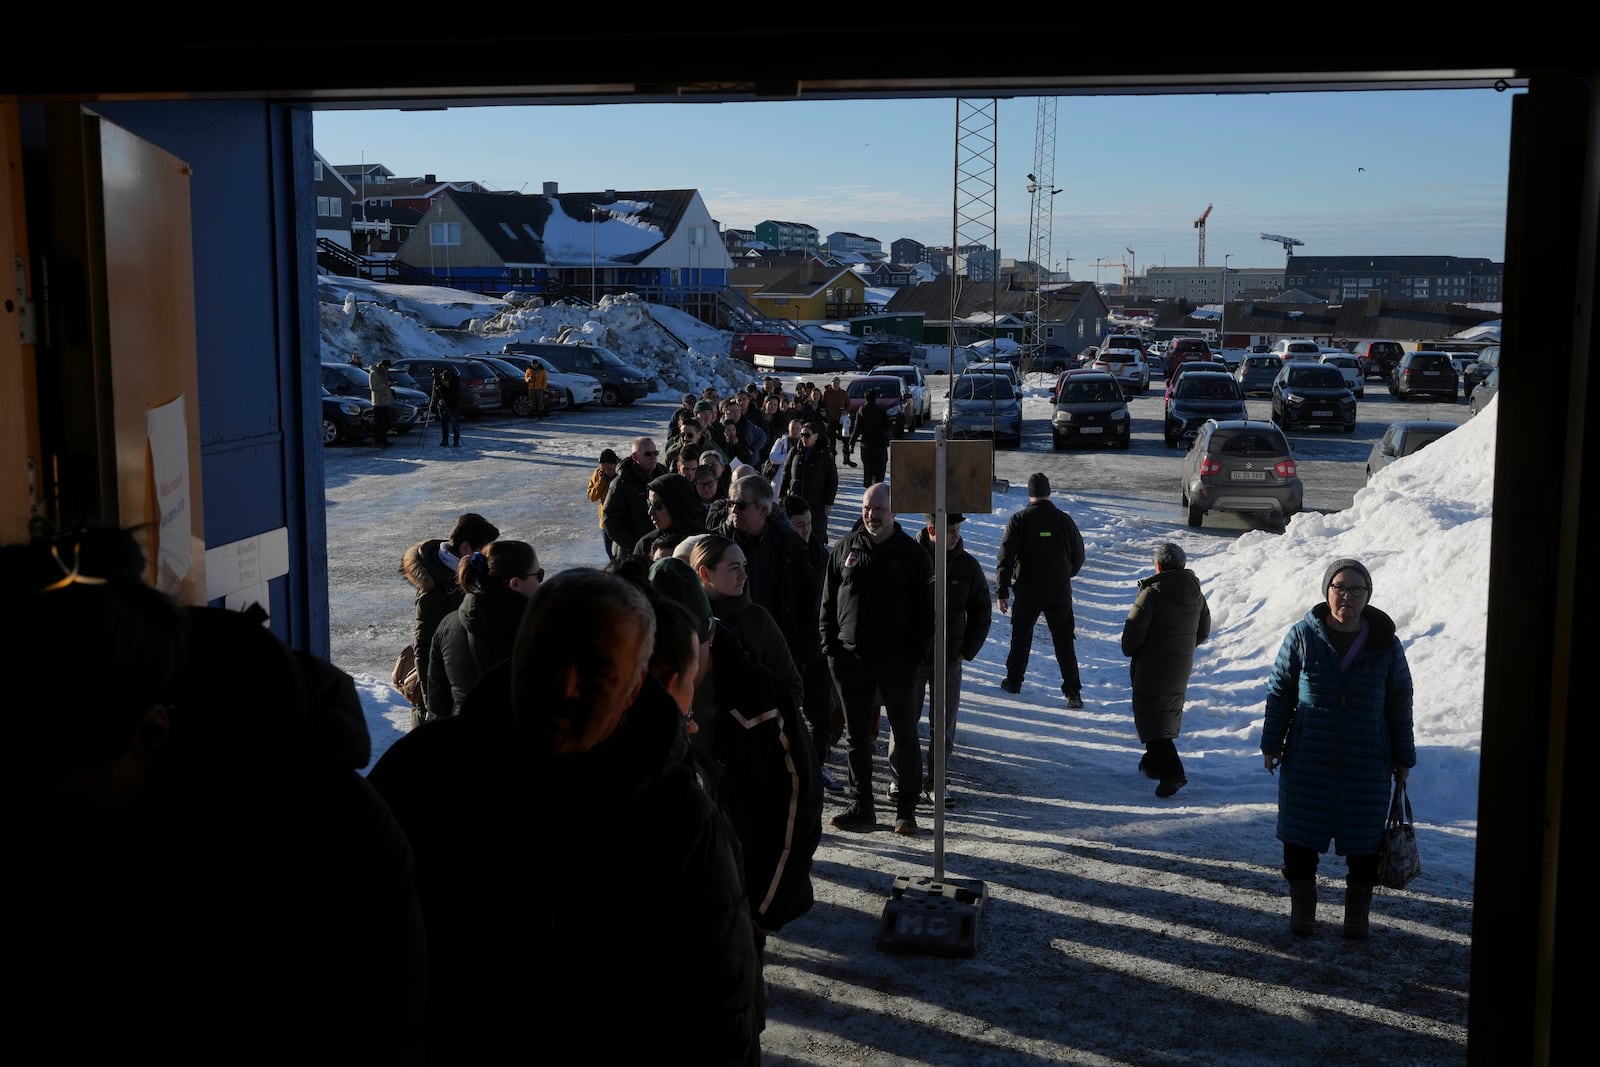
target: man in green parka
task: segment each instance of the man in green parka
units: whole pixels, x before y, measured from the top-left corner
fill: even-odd
[[[1210,635],[1210,614],[1197,577],[1187,567],[1182,548],[1169,542],[1161,545],[1154,554],[1155,574],[1138,581],[1139,592],[1126,620],[1122,637],[1122,653],[1131,657],[1132,703],[1138,737],[1147,747],[1138,767],[1148,778],[1159,780],[1155,795],[1164,798],[1174,795],[1187,781],[1174,741],[1179,736],[1186,692],[1196,646]]]

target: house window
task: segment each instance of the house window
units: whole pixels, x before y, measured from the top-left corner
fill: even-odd
[[[313,167],[314,181],[319,182],[323,180],[323,167],[321,161],[314,161]]]
[[[529,238],[536,241],[538,240],[538,236],[528,223],[522,223],[522,228],[523,230]]]
[[[339,197],[332,197],[328,199],[329,209],[327,213],[329,217],[338,218],[343,216],[343,200]]]
[[[688,230],[689,245],[694,246],[701,246],[706,244],[705,228],[700,226],[691,226]]]
[[[446,222],[442,223],[431,223],[429,227],[430,237],[430,244],[434,246],[459,246],[461,242],[461,224],[457,222]]]
[[[510,224],[503,221],[499,223],[500,227],[507,237],[513,240],[517,240],[517,235],[510,225]]]
[[[318,216],[325,217],[329,215],[329,197],[317,197],[317,212]]]

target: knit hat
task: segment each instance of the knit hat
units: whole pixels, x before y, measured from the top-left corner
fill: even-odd
[[[665,557],[655,562],[650,568],[649,575],[650,584],[661,595],[679,601],[694,618],[699,629],[699,636],[703,642],[710,636],[715,623],[710,604],[701,582],[690,565],[676,557]]]
[[[602,450],[599,456],[599,463],[603,463],[620,464],[620,459],[617,453],[611,448],[607,448]]]
[[[1043,472],[1036,472],[1029,477],[1027,484],[1027,491],[1030,498],[1042,498],[1050,496],[1051,490],[1049,480]]]
[[[701,411],[715,411],[715,405],[709,400],[703,399],[695,403],[694,410],[697,413]]]
[[[1371,575],[1365,566],[1357,560],[1348,558],[1341,558],[1333,562],[1327,569],[1324,574],[1321,591],[1325,596],[1334,579],[1338,573],[1344,570],[1354,570],[1360,573],[1365,581],[1370,596],[1372,585]]]

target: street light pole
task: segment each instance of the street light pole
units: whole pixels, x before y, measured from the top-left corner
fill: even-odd
[[[596,273],[596,208],[591,205],[591,305],[596,305],[596,283],[595,279]]]
[[[1222,294],[1221,313],[1219,321],[1219,356],[1225,345],[1225,327],[1227,296],[1226,285],[1227,263],[1232,254],[1224,254],[1224,266],[1222,272]]]

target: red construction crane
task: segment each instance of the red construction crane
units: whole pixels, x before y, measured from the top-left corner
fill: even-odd
[[[1205,232],[1206,220],[1212,210],[1212,205],[1209,203],[1203,214],[1192,224],[1198,231],[1198,258],[1197,267],[1205,268]]]

